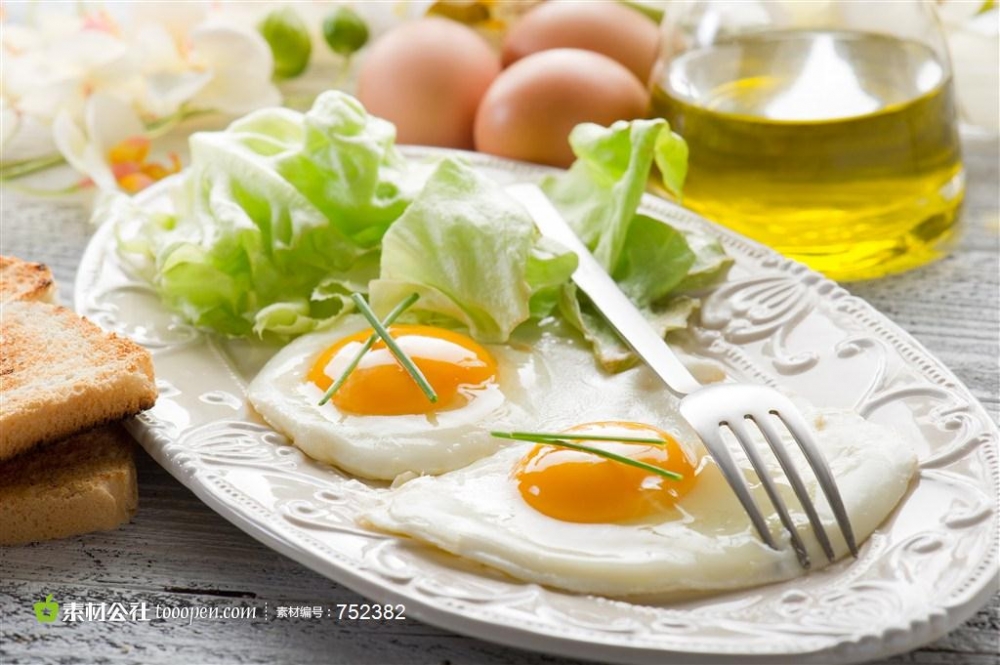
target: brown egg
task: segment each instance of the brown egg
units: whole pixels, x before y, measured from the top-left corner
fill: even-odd
[[[607,125],[617,120],[645,117],[649,98],[646,89],[626,68],[606,56],[578,49],[555,49],[528,56],[502,72],[487,92],[480,105],[475,124],[475,144],[477,150],[499,156],[557,166],[568,166],[574,158],[567,139],[574,126],[584,121]]]
[[[577,48],[597,52],[609,57],[625,66],[643,83],[647,82],[658,54],[659,30],[656,24],[637,11],[611,1],[588,2],[546,2],[528,12],[508,33],[503,41],[502,62],[505,67],[533,53],[556,48]]]
[[[499,59],[484,39],[472,30],[453,21],[437,18],[427,18],[402,25],[384,35],[367,50],[359,71],[357,96],[369,112],[393,122],[397,129],[397,142],[405,144],[416,144],[468,149],[473,148],[473,127],[476,111],[482,97],[500,70]]]

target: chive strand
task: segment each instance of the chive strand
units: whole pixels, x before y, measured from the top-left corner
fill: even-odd
[[[533,442],[545,445],[550,445],[595,455],[613,461],[637,468],[674,481],[679,481],[684,479],[683,475],[649,464],[610,452],[584,445],[580,445],[561,440],[550,439]],[[527,439],[514,437],[502,432],[492,432],[494,437],[526,442]]]
[[[436,403],[438,398],[432,387],[419,369],[399,346],[379,320],[361,295],[354,292],[352,298],[361,313],[369,322],[401,365],[410,375],[420,388],[430,402]]]
[[[631,443],[645,443],[657,445],[662,445],[666,442],[662,438],[644,437],[636,437],[579,433],[580,434],[570,432],[558,433],[520,432],[516,431],[508,433],[491,433],[495,435],[501,435],[506,438],[536,442],[540,442],[544,440],[601,441]]]
[[[358,365],[363,357],[372,347],[379,337],[377,333],[373,333],[337,379],[324,394],[318,405],[324,406],[342,386]],[[389,326],[407,309],[419,299],[419,294],[413,293],[394,308],[382,322],[383,326]]]

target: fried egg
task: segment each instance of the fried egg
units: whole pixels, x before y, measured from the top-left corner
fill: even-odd
[[[432,404],[381,342],[370,350],[331,400],[320,407],[321,396],[342,373],[371,332],[361,316],[349,316],[329,330],[302,336],[275,354],[248,386],[248,399],[263,418],[308,455],[366,479],[393,480],[402,474],[438,474],[463,467],[497,451],[505,443],[489,435],[491,430],[554,428],[592,418],[626,418],[675,426],[676,401],[651,372],[642,367],[610,377],[598,368],[588,347],[557,321],[522,325],[507,345],[480,345],[461,333],[431,326],[393,326],[392,335],[423,372],[440,399]]]
[[[576,426],[570,432],[602,433],[611,436],[655,436],[666,444],[602,443],[596,446],[682,475],[679,481],[583,452],[536,444],[514,445],[468,467],[436,477],[416,478],[388,492],[379,506],[364,514],[363,523],[380,530],[410,536],[456,554],[505,571],[516,578],[571,591],[617,597],[651,596],[659,598],[748,587],[792,578],[803,573],[777,515],[772,510],[767,522],[781,549],[773,550],[762,542],[715,464],[697,442],[683,442],[683,430],[668,432],[641,423],[604,421]],[[836,478],[858,539],[866,539],[887,516],[905,493],[916,464],[913,450],[893,433],[850,412],[826,410],[812,414],[819,445]],[[777,461],[770,458],[770,470],[809,551],[815,569],[828,563],[790,487],[784,482]],[[848,552],[828,504],[808,471],[804,480],[839,558]],[[771,506],[746,459],[744,472],[759,507]],[[792,451],[798,469],[809,469],[797,449]]]
[[[460,333],[429,326],[392,326],[389,332],[426,377],[439,399],[430,401],[381,340],[372,346],[327,404],[319,404],[326,390],[340,377],[372,332],[363,317],[348,317],[334,329],[302,336],[282,349],[262,369],[248,387],[248,399],[265,420],[311,457],[337,466],[354,475],[371,479],[391,480],[403,473],[439,473],[460,467],[495,451],[498,445],[484,430],[523,421],[526,416],[520,408],[524,390],[531,389],[536,379],[530,354],[512,348],[496,347],[487,349]]]

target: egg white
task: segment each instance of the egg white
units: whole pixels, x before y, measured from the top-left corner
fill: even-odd
[[[361,316],[348,316],[328,330],[303,336],[286,346],[265,365],[248,387],[248,397],[258,414],[312,458],[332,464],[352,474],[368,479],[393,480],[402,475],[439,474],[466,466],[501,449],[507,443],[490,435],[491,430],[558,430],[582,422],[601,420],[629,420],[648,423],[673,432],[684,432],[686,441],[695,438],[677,413],[677,401],[648,369],[642,367],[611,376],[599,369],[588,346],[557,320],[521,325],[508,344],[486,346],[498,363],[497,385],[478,393],[465,408],[422,415],[370,416],[341,413],[331,401],[322,407],[317,406],[322,391],[304,379],[317,356],[338,340],[369,327]]]
[[[629,524],[587,524],[564,522],[535,511],[524,502],[510,473],[518,461],[531,448],[531,444],[510,447],[467,468],[434,478],[416,478],[391,491],[378,507],[366,513],[361,521],[375,528],[420,539],[452,553],[498,568],[520,579],[571,591],[621,597],[686,595],[691,592],[741,588],[788,579],[803,573],[777,516],[773,511],[767,521],[781,549],[771,550],[759,539],[737,500],[711,459],[702,456],[702,469],[695,487],[666,515]],[[815,414],[819,443],[836,477],[858,540],[865,540],[889,514],[902,497],[915,470],[915,457],[910,447],[891,432],[850,412],[828,411]],[[814,568],[821,568],[828,562],[789,486],[778,485],[810,553]],[[828,505],[808,473],[807,485],[839,558],[848,552]],[[771,506],[749,470],[745,473],[760,507]],[[778,473],[777,461],[771,460],[773,478]],[[798,456],[797,468],[806,469],[805,461]]]

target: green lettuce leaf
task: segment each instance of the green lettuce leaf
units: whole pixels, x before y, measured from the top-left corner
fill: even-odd
[[[545,238],[540,238],[532,249],[526,268],[525,277],[531,289],[532,293],[529,303],[531,318],[540,319],[550,315],[557,307],[563,290],[572,274],[576,269],[578,263],[577,256],[558,244]]]
[[[559,302],[560,312],[565,320],[582,334],[591,345],[595,356],[600,366],[606,371],[613,373],[621,372],[635,365],[639,359],[596,311],[588,301],[581,302],[582,296],[578,294],[575,285],[568,285],[562,292]],[[684,296],[678,296],[664,304],[640,308],[647,321],[660,336],[664,337],[671,331],[686,328],[690,317],[700,305],[700,300]]]
[[[622,252],[612,274],[622,289],[637,306],[644,307],[669,295],[687,275],[696,258],[684,234],[668,225],[644,215],[635,215],[626,236]]]
[[[288,338],[327,326],[352,308],[351,293],[365,293],[381,316],[414,291],[422,296],[412,311],[422,321],[464,326],[481,342],[504,342],[521,323],[560,312],[590,340],[605,367],[622,370],[635,360],[587,302],[579,300],[569,282],[577,257],[538,235],[528,213],[494,182],[459,159],[444,158],[431,165],[404,159],[395,147],[393,125],[368,115],[355,98],[329,91],[305,114],[287,109],[263,109],[234,122],[226,131],[194,134],[191,139],[192,164],[171,191],[172,213],[154,212],[121,197],[97,213],[115,222],[120,253],[155,285],[164,302],[196,325],[230,335]],[[542,187],[622,288],[662,333],[683,326],[698,302],[678,294],[707,286],[724,274],[730,262],[714,239],[680,231],[636,212],[655,162],[669,190],[678,192],[685,176],[687,148],[662,119],[613,123],[609,128],[584,123],[569,137],[578,159],[567,173],[546,178]]]
[[[423,184],[424,174],[406,161],[394,146],[395,128],[391,123],[367,114],[358,101],[344,93],[328,93],[320,96],[303,120],[304,148],[275,157],[275,170],[286,180],[293,183],[308,200],[353,241],[366,248],[375,247],[387,229],[402,213]]]
[[[667,191],[678,199],[682,199],[682,188],[687,174],[689,153],[687,144],[682,137],[671,131],[668,127],[664,127],[657,136],[654,152],[654,159],[664,186]]]
[[[112,217],[127,220],[119,234],[120,251],[139,255],[152,266],[148,274],[166,303],[196,325],[231,335],[275,335],[285,338],[327,326],[350,308],[349,293],[366,290],[367,282],[377,275],[379,241],[392,222],[401,215],[421,185],[425,174],[402,158],[393,145],[394,128],[388,122],[369,116],[355,99],[337,91],[322,94],[306,114],[284,109],[263,109],[233,123],[226,131],[194,134],[190,140],[192,164],[173,193],[175,213],[164,219],[123,203],[112,206]]]
[[[569,142],[577,158],[566,173],[545,178],[541,184],[542,188],[606,270],[613,273],[619,261],[631,223],[645,190],[651,167],[657,136],[666,125],[665,119],[619,121],[608,127],[587,123],[577,125],[570,134]]]
[[[478,341],[505,342],[514,329],[532,316],[544,316],[556,306],[558,291],[576,268],[576,256],[539,241],[534,225],[524,208],[508,196],[499,185],[456,158],[443,158],[419,195],[382,238],[381,276],[370,284],[370,300],[375,311],[381,316],[414,291],[422,296],[411,310],[447,317],[466,326]]]
[[[626,294],[643,311],[652,326],[663,334],[686,325],[688,316],[697,308],[698,301],[677,294],[710,285],[724,276],[730,262],[715,239],[698,233],[683,233],[669,225],[636,212],[655,161],[667,189],[678,196],[687,170],[687,147],[682,138],[671,132],[665,119],[619,121],[606,128],[587,123],[575,127],[569,139],[577,159],[567,173],[546,178],[542,188]],[[602,367],[617,372],[634,364],[634,356],[588,302],[579,302],[575,289],[563,289],[559,303],[561,313],[590,342]]]
[[[695,260],[688,270],[686,275],[674,289],[675,293],[689,292],[703,289],[719,282],[727,275],[733,261],[725,252],[720,243],[715,237],[700,233],[687,233],[686,238],[689,248],[694,254]]]

